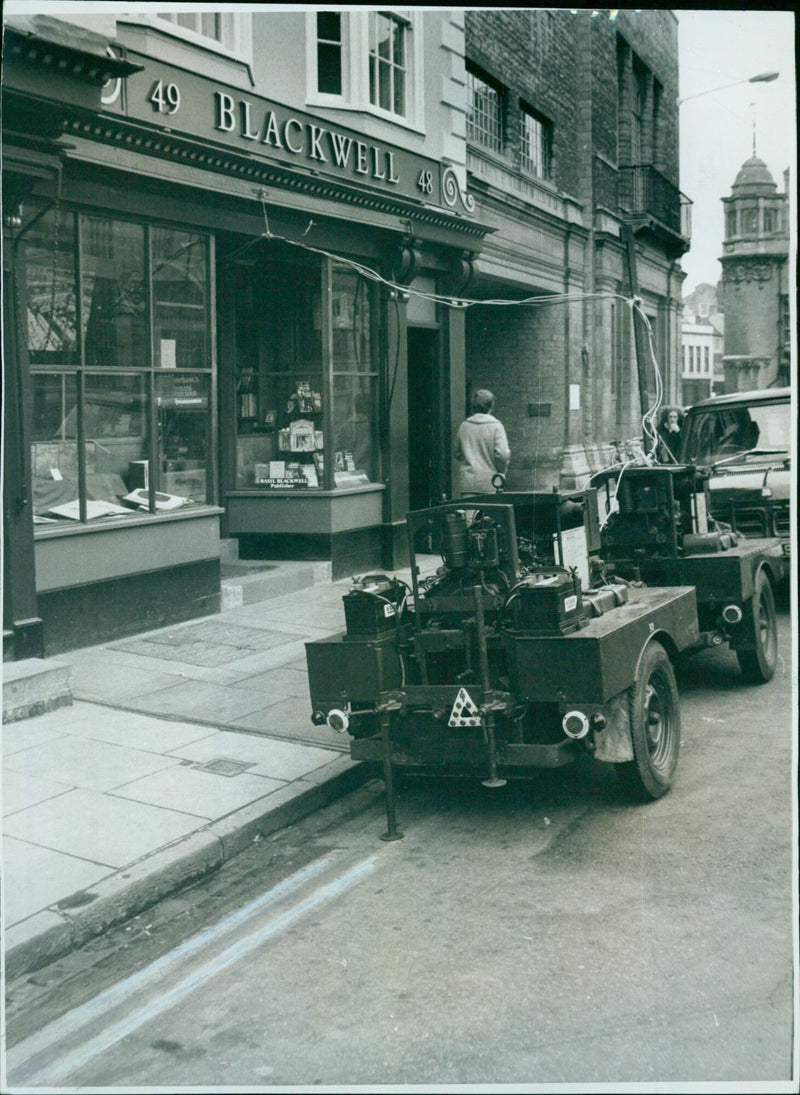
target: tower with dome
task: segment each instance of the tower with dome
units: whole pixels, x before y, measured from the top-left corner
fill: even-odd
[[[789,221],[788,170],[784,174],[784,190],[780,193],[767,165],[754,152],[738,172],[729,196],[722,198],[725,215],[720,301],[725,315],[724,349],[725,391],[732,392],[789,385],[791,327],[789,313]]]

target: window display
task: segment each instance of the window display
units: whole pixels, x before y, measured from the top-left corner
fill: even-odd
[[[207,235],[61,209],[46,211],[23,237],[22,247],[28,342],[33,388],[32,471],[35,523],[41,525],[157,512],[210,501],[212,444],[210,332],[211,328],[210,241]]]
[[[265,490],[344,489],[377,481],[377,364],[374,297],[375,287],[348,266],[325,259],[285,256],[278,250],[265,258],[263,276],[255,281],[241,272],[237,295],[237,347],[239,362],[236,384],[237,440],[236,487]],[[329,313],[322,320],[321,299],[330,300]],[[331,462],[326,471],[326,451]]]

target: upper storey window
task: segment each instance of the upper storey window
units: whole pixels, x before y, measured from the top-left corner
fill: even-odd
[[[502,152],[504,143],[503,126],[503,102],[504,94],[501,86],[468,62],[466,70],[468,107],[467,116],[467,139],[497,152]]]
[[[317,86],[320,94],[341,95],[343,88],[343,61],[342,16],[340,12],[317,12]]]
[[[552,125],[522,102],[520,108],[520,162],[523,169],[538,178],[546,179],[551,177]]]
[[[157,17],[189,31],[198,36],[212,40],[232,50],[235,44],[234,35],[234,15],[222,12],[189,12],[173,13],[159,12]]]
[[[185,11],[135,12],[119,15],[120,21],[156,28],[162,32],[192,44],[236,60],[249,63],[252,53],[252,17],[249,11],[201,11],[183,10]]]
[[[401,116],[406,115],[407,39],[410,24],[407,19],[397,14],[386,12],[370,12],[369,77],[369,95],[372,105]]]
[[[311,104],[347,109],[367,111],[404,125],[420,128],[422,120],[422,70],[420,16],[411,12],[389,10],[369,11],[347,10],[307,12],[308,44],[307,57],[309,74],[308,99]]]

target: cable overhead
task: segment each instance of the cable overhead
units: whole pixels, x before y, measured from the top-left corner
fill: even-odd
[[[655,350],[652,326],[642,306],[640,297],[632,297],[616,292],[546,294],[519,299],[490,298],[486,299],[463,298],[447,294],[432,293],[395,282],[363,263],[306,242],[305,238],[317,223],[311,218],[299,241],[271,231],[263,195],[259,195],[263,211],[265,231],[228,257],[228,261],[234,261],[256,244],[264,240],[277,241],[324,257],[347,266],[364,278],[387,288],[396,303],[401,293],[406,299],[410,296],[456,309],[465,309],[478,306],[490,307],[547,306],[582,302],[592,300],[620,300],[641,317],[647,334],[649,354],[655,379],[655,389],[653,401],[642,416],[643,451],[639,457],[624,462],[620,476],[629,465],[641,462],[651,464],[655,462],[658,440],[657,419],[664,400],[663,380]],[[388,401],[391,405],[399,358],[399,346]]]

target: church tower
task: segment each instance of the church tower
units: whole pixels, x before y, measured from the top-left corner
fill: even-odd
[[[765,163],[754,154],[741,168],[733,184],[730,196],[722,198],[725,211],[725,227],[720,294],[725,320],[723,360],[726,392],[745,391],[789,384],[790,338],[788,267],[789,244],[788,173],[784,175],[786,190],[780,193]]]

